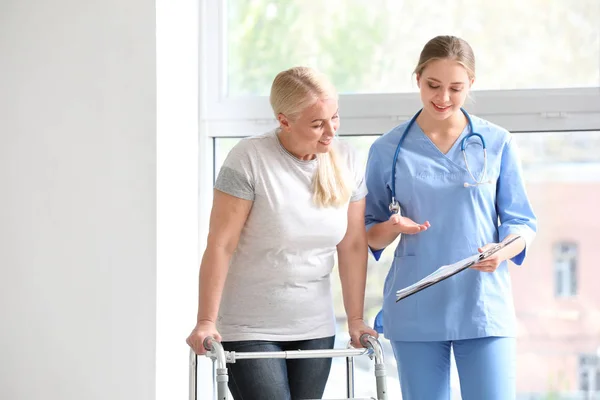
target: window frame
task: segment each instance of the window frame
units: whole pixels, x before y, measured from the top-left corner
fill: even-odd
[[[469,112],[514,132],[535,132],[597,130],[600,126],[600,75],[599,86],[590,88],[501,90],[472,91],[473,101],[469,101],[465,106]],[[201,16],[200,27],[206,51],[201,59],[206,73],[203,85],[206,98],[206,106],[201,116],[210,137],[247,136],[263,132],[276,124],[267,96],[228,97],[226,93],[227,71],[227,1],[217,0],[200,0],[205,11]],[[408,119],[422,106],[417,93],[376,93],[372,94],[340,94],[340,111],[343,119],[340,135],[350,135],[381,134],[391,129],[401,121]]]
[[[554,258],[555,298],[572,298],[578,296],[578,279],[579,251],[579,244],[571,241],[561,241],[554,244]]]
[[[578,372],[578,385],[579,391],[586,393],[600,393],[600,355],[589,353],[579,355]],[[594,386],[590,388],[590,382]]]

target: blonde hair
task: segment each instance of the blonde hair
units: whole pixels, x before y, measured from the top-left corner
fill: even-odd
[[[334,87],[324,75],[314,69],[306,67],[294,67],[279,73],[275,78],[271,87],[270,102],[276,118],[280,113],[293,121],[307,108],[316,103],[319,99],[332,98],[337,98],[337,93]],[[329,152],[317,154],[317,171],[312,181],[313,201],[318,207],[342,206],[349,200],[353,188],[351,187],[348,168],[340,162],[336,149],[332,146]]]
[[[463,39],[453,36],[437,36],[426,43],[420,54],[419,62],[414,71],[417,75],[421,75],[427,64],[434,60],[449,59],[457,62],[465,68],[468,74],[470,79],[474,79],[475,75],[475,59],[473,51],[470,45]]]

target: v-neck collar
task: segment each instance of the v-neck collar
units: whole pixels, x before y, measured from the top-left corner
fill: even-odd
[[[431,147],[442,157],[447,160],[460,169],[465,170],[465,166],[461,165],[454,161],[454,156],[458,150],[456,149],[460,147],[460,144],[464,137],[469,133],[470,127],[468,122],[465,127],[461,133],[457,138],[450,148],[447,153],[443,153],[438,147],[431,139],[429,136],[427,136],[418,123],[415,122],[415,126],[424,141]]]

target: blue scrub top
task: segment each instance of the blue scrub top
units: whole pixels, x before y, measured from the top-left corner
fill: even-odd
[[[464,188],[464,182],[474,183],[465,166],[460,143],[469,132],[468,125],[448,153],[444,155],[414,122],[399,151],[396,167],[396,197],[400,204],[402,214],[418,223],[428,221],[432,224],[428,230],[414,235],[402,235],[395,251],[393,263],[385,280],[383,309],[376,319],[376,328],[390,340],[417,341],[434,341],[457,340],[493,336],[516,336],[516,323],[508,264],[504,261],[493,274],[469,269],[396,303],[396,291],[412,284],[444,265],[451,264],[477,253],[478,248],[488,243],[499,242],[510,234],[521,234],[529,245],[537,230],[537,222],[526,192],[515,142],[508,131],[480,118],[471,115],[475,132],[484,136],[487,148],[487,178],[494,183]],[[378,223],[387,221],[391,215],[388,208],[391,196],[391,170],[396,146],[409,122],[405,122],[376,140],[370,149],[366,172],[367,194],[365,220],[367,229]],[[483,167],[483,149],[479,137],[470,137],[466,149],[469,167],[478,180]],[[511,260],[520,266],[526,255],[527,248]],[[371,249],[374,256],[378,260],[383,249]]]

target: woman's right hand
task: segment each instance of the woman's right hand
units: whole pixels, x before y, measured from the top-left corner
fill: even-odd
[[[210,321],[199,321],[191,333],[186,340],[186,342],[194,351],[198,355],[204,355],[207,351],[204,346],[204,341],[207,337],[211,337],[220,343],[221,337],[217,330],[214,322]]]
[[[411,219],[398,214],[394,214],[390,217],[389,221],[392,225],[395,231],[403,234],[415,234],[424,231],[430,227],[430,223],[427,221],[422,224],[418,224]]]

